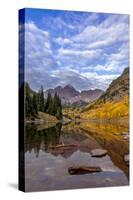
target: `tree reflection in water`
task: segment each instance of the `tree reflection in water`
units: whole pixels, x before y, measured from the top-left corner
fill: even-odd
[[[121,126],[119,123],[115,124],[99,123],[91,123],[87,122],[85,123],[72,123],[65,125],[63,125],[60,123],[50,127],[40,127],[33,125],[27,125],[25,133],[25,152],[29,151],[31,153],[32,149],[37,157],[39,156],[39,152],[42,151],[49,153],[55,156],[61,155],[66,159],[70,156],[76,151],[79,150],[82,152],[90,152],[90,150],[97,148],[103,148],[107,150],[110,157],[114,164],[120,168],[126,175],[129,179],[129,168],[124,161],[124,155],[129,153],[129,141],[124,141],[120,133],[124,131],[128,132],[128,127]],[[64,147],[58,148],[52,148],[58,145],[64,145]],[[67,145],[72,145],[70,146],[67,149]]]
[[[25,137],[25,152],[29,151],[30,153],[32,150],[33,149],[36,154],[37,158],[38,157],[40,149],[46,151],[48,150],[49,146],[56,145],[59,143],[59,142],[61,131],[62,124],[61,123],[57,123],[56,126],[48,128],[42,129],[43,130],[38,130],[38,127],[34,125],[30,125],[26,126]]]

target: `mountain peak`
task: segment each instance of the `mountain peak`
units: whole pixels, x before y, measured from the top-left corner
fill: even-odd
[[[63,88],[61,86],[57,86],[54,90],[61,90]]]
[[[64,86],[64,90],[66,88],[74,89],[75,91],[75,88],[70,84],[66,84],[68,85]]]
[[[94,90],[85,90],[80,92],[75,89],[71,84],[68,84],[63,87],[59,86],[55,87],[57,88],[47,90],[45,93],[45,95],[46,97],[49,91],[54,97],[55,92],[56,93],[57,93],[61,99],[64,104],[70,102],[68,103],[81,102],[81,101],[88,102],[93,102],[91,101],[95,100],[100,97],[100,96],[103,92],[103,91],[98,89]]]
[[[62,94],[63,93],[67,98],[71,98],[79,95],[79,93],[74,87],[69,84],[67,85],[63,88]]]

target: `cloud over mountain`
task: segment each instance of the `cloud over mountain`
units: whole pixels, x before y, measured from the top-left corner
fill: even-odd
[[[106,89],[111,81],[115,78],[118,77],[125,67],[129,66],[129,15],[113,14],[95,13],[64,11],[36,10],[29,9],[29,13],[26,17],[25,30],[25,57],[26,79],[31,85],[35,89],[43,85],[45,89],[51,88],[60,85],[64,86],[71,83],[77,90],[89,89],[94,88]]]

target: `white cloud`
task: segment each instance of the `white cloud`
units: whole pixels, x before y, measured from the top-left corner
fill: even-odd
[[[99,55],[101,52],[101,50],[97,49],[99,50],[83,50],[69,49],[60,48],[58,51],[58,56],[81,56],[85,57],[89,59],[95,58],[95,57],[99,56]]]
[[[36,87],[44,83],[46,78],[48,79],[49,78],[48,73],[49,70],[53,68],[53,65],[56,69],[57,65],[57,64],[55,60],[54,59],[52,50],[51,46],[50,37],[49,33],[40,29],[32,22],[29,22],[25,24],[25,61],[26,79],[27,82],[31,83],[31,87]]]
[[[103,75],[99,74],[96,72],[85,72],[81,74],[82,76],[88,78],[86,79],[90,80],[93,85],[93,88],[97,88],[97,87],[101,89],[106,89],[108,86],[112,81],[112,80],[116,79],[119,75],[120,74],[109,74]]]
[[[55,38],[54,41],[59,45],[63,46],[64,45],[71,44],[72,43],[70,39],[66,38],[57,37],[59,38]]]
[[[68,84],[73,85],[73,87],[74,87],[78,90],[91,89],[93,86],[92,82],[86,77],[79,73],[78,71],[74,70],[67,69],[63,69],[61,70],[57,70],[53,71],[51,75],[52,77],[56,77],[57,78],[58,76],[58,82],[57,80],[55,85],[55,83],[53,83],[53,87],[55,87],[59,85],[64,86]]]
[[[54,20],[53,24],[53,28],[56,32],[56,37],[51,37],[50,32],[42,30],[35,25],[35,23],[31,22],[26,23],[25,28],[26,26],[26,49],[25,53],[26,57],[25,60],[27,73],[26,78],[31,82],[33,86],[37,85],[44,84],[46,88],[53,87],[58,85],[73,84],[76,88],[80,90],[82,89],[97,88],[105,89],[111,81],[117,77],[121,73],[123,69],[129,65],[129,34],[128,15],[110,15],[103,21],[99,23],[94,23],[99,19],[98,14],[93,13],[84,21],[84,25],[79,23],[78,18],[74,19],[75,21],[75,25],[68,24],[59,17]],[[76,34],[68,35],[67,29],[72,31],[76,28],[78,30]],[[52,42],[56,43],[58,47],[53,51]],[[63,30],[62,36],[57,34],[59,30]],[[98,75],[101,71],[104,75]],[[46,22],[51,24],[52,22]],[[65,29],[61,28],[65,27]]]
[[[97,75],[97,73],[95,72],[83,72],[85,73],[81,73],[81,75],[87,78],[94,78],[94,80]]]
[[[98,71],[103,70],[113,72],[122,73],[123,69],[129,66],[129,45],[128,43],[124,43],[120,46],[121,47],[116,50],[118,51],[114,53],[114,52],[110,54],[106,54],[106,61],[105,65],[101,66],[103,65],[98,65],[94,68]]]
[[[70,24],[65,22],[61,17],[55,17],[55,19],[52,18],[52,22],[56,25],[56,27],[60,28],[65,27],[70,29],[74,29],[75,27],[74,26]]]
[[[109,84],[121,74],[109,74],[107,75],[99,75],[95,76],[96,81],[96,85],[100,88],[104,90],[108,88]]]
[[[111,24],[111,19],[113,16],[109,19],[105,21],[109,22],[107,23],[103,22],[97,26],[93,25],[90,26],[90,25],[85,28],[81,33],[72,38],[72,41],[76,42],[74,43],[81,42],[79,43],[84,43],[85,47],[87,45],[88,48],[100,48],[105,47],[109,45],[113,44],[116,42],[123,42],[128,40],[129,38],[129,28],[127,23],[121,22],[122,23],[117,22],[117,21]]]
[[[85,65],[92,66],[93,69],[97,71],[107,71],[111,73],[117,72],[121,73],[123,69],[129,65],[129,25],[128,23],[129,19],[128,15],[108,15],[104,21],[97,24],[89,23],[84,28],[83,24],[82,26],[81,32],[70,38],[57,38],[57,41],[60,46],[59,50],[57,52],[56,58],[64,65],[62,66],[68,65],[72,65],[76,68],[81,68],[85,66]],[[90,19],[94,17],[94,21],[98,19],[98,14],[94,15],[90,15]],[[89,22],[89,16],[88,19]]]

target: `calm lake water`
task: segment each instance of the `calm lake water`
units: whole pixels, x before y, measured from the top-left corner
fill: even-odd
[[[37,191],[65,189],[86,188],[100,187],[115,186],[123,186],[129,184],[129,166],[125,163],[124,159],[124,155],[129,154],[129,141],[124,139],[122,132],[128,132],[128,126],[118,123],[109,123],[87,122],[75,123],[73,122],[66,125],[61,124],[53,125],[52,124],[35,126],[35,125],[26,125],[25,146],[25,177],[26,175],[25,182],[26,191]],[[71,175],[67,172],[69,167],[78,166],[83,166],[81,165],[90,166],[98,166],[102,168],[102,172],[80,175]],[[108,152],[106,156],[98,158],[91,156],[90,151],[99,148],[106,149]]]

